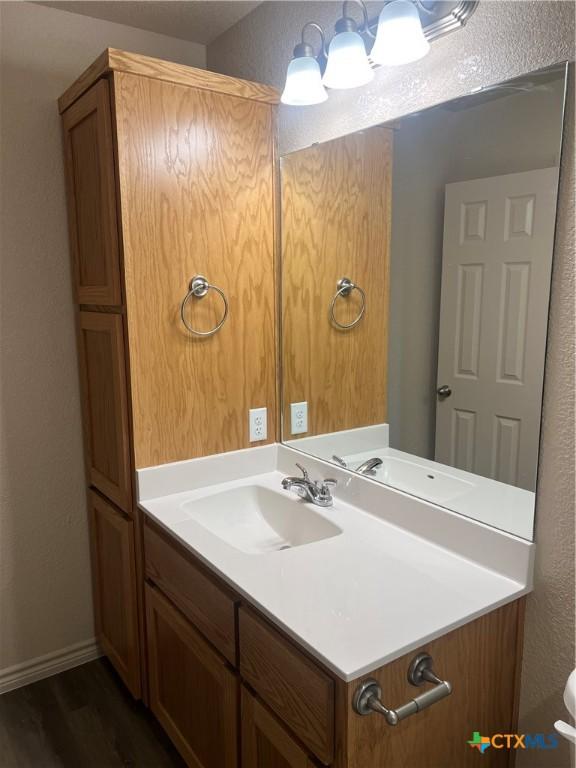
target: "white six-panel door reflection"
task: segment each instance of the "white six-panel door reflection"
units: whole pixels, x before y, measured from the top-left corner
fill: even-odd
[[[447,387],[451,395],[437,398],[435,460],[528,490],[535,491],[548,310],[558,176],[558,168],[537,170],[446,185],[438,371],[438,388]]]

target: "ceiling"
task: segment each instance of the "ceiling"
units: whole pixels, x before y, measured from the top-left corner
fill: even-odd
[[[222,2],[218,0],[66,0],[46,1],[36,0],[36,4],[130,26],[202,44],[207,45],[262,3],[245,0],[231,0]],[[424,26],[433,23],[460,4],[459,0],[424,0],[423,6],[429,11],[419,10]],[[376,22],[383,5],[382,0],[366,2],[368,15],[372,23]],[[335,9],[335,21],[342,5],[338,2],[332,2]],[[350,14],[360,22],[361,11],[357,9]]]
[[[126,25],[206,45],[217,37],[262,3],[239,0],[224,2],[217,0],[202,1],[174,0],[66,0],[58,2],[38,2],[38,4],[99,19]]]

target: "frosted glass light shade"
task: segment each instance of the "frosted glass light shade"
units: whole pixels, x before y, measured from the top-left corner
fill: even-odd
[[[303,106],[316,104],[326,101],[328,96],[322,82],[320,69],[317,60],[311,56],[302,56],[291,60],[288,67],[285,86],[281,98],[281,103],[297,106]]]
[[[326,87],[334,89],[348,89],[364,85],[374,79],[374,73],[368,61],[364,42],[358,33],[351,31],[344,31],[335,35],[330,44],[327,65],[323,79],[323,83]]]
[[[430,48],[430,44],[425,37],[418,12],[414,4],[408,0],[395,0],[385,5],[380,14],[376,39],[371,52],[371,59],[375,64],[384,65],[399,65],[408,63],[418,60],[427,54]]]

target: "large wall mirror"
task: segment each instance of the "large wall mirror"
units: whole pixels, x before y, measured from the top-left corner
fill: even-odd
[[[285,155],[281,159],[282,265],[282,439],[293,447],[356,471],[376,480],[529,540],[533,537],[535,496],[566,73],[562,64],[393,121]]]

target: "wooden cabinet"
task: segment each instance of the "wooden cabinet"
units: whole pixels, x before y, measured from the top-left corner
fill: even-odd
[[[235,768],[237,764],[237,732],[239,685],[237,677],[231,672],[223,658],[210,648],[206,642],[185,618],[154,587],[146,586],[148,651],[151,709],[167,731],[188,764],[193,768]]]
[[[130,532],[132,567],[137,579],[139,642],[144,647],[142,515],[134,505],[135,469],[249,447],[248,409],[262,406],[268,408],[268,442],[276,440],[276,381],[274,219],[275,106],[280,99],[271,87],[108,48],[58,100],[63,124],[70,239],[77,318],[88,482],[135,522]],[[158,539],[153,573],[180,609],[211,637],[211,643],[231,661],[236,663],[235,606],[223,593],[211,592],[205,572],[182,559],[168,563],[162,559],[162,542]],[[179,309],[195,274],[201,274],[225,292],[230,314],[219,332],[209,337],[194,336],[183,326]],[[188,301],[188,321],[202,331],[212,326],[224,310],[219,294],[211,289],[206,297]],[[97,542],[99,575],[95,579],[95,606],[107,604],[108,596],[100,592],[116,555],[111,536]],[[125,679],[128,659],[114,651],[114,643],[102,641],[104,649]],[[114,596],[118,620],[126,589]],[[145,682],[130,681],[131,690],[146,693]],[[131,671],[137,669],[137,660],[130,660]]]
[[[146,590],[151,707],[191,766],[204,766],[202,759],[191,755],[190,745],[196,737],[194,727],[200,721],[217,763],[225,768],[228,757],[217,750],[229,742],[226,736],[212,736],[234,711],[231,703],[224,705],[241,686],[240,749],[242,768],[310,768],[323,765],[338,768],[475,768],[479,754],[467,744],[476,730],[484,734],[515,733],[523,617],[523,600],[510,603],[418,648],[400,658],[349,683],[337,677],[213,575],[205,573],[190,551],[148,520],[145,531],[146,575],[157,585]],[[366,678],[375,678],[382,688],[382,701],[390,708],[399,707],[430,688],[429,683],[418,689],[408,682],[408,668],[416,655],[427,651],[433,658],[435,672],[453,685],[453,694],[392,727],[376,712],[362,717],[354,711],[353,700],[358,687]],[[490,749],[482,757],[482,764],[491,768],[512,768],[512,754],[506,750]],[[217,646],[226,636],[225,650],[233,632],[238,649],[229,666]],[[202,707],[208,701],[215,721],[209,719]],[[190,722],[185,718],[200,707],[200,713]]]
[[[114,162],[109,87],[107,80],[101,80],[63,114],[64,146],[65,151],[70,241],[73,260],[76,299],[79,304],[94,305],[118,305],[122,304],[116,206]]]
[[[110,49],[61,97],[68,182],[71,244],[74,260],[78,304],[119,305],[124,314],[133,463],[139,468],[249,447],[248,410],[259,406],[268,408],[268,443],[276,439],[276,315],[274,206],[275,110],[279,95],[273,88]],[[201,337],[190,332],[181,321],[180,308],[193,277],[200,274],[223,292],[230,311],[226,321],[215,335]],[[224,312],[224,300],[215,289],[202,298],[191,298],[186,307],[187,323],[202,332],[214,327]]]
[[[138,626],[134,523],[92,490],[89,494],[89,508],[91,539],[92,569],[96,631],[98,641],[135,698],[140,696],[140,647]]]
[[[98,489],[127,513],[131,513],[131,481],[125,363],[124,354],[123,320],[121,315],[108,313],[79,312],[79,357],[85,439],[86,462],[91,485]]]
[[[256,698],[243,687],[242,691],[241,722],[242,768],[316,768],[306,752],[302,749],[281,724]]]

